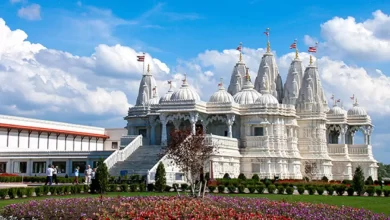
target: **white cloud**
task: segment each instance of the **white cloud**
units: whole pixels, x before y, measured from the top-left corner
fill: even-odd
[[[23,2],[27,2],[27,0],[10,0],[10,3],[14,4],[17,3]]]
[[[31,5],[24,7],[20,8],[17,13],[19,17],[25,19],[33,21],[36,20],[41,20],[41,9],[40,5],[36,4],[31,4]]]
[[[390,60],[390,16],[383,13],[380,9],[372,13],[373,17],[372,19],[368,19],[362,22],[357,22],[354,17],[349,17],[345,18],[335,17],[321,25],[321,33],[322,37],[325,41],[322,45],[327,52],[327,54],[333,54],[342,57],[355,58],[367,61],[386,61]]]

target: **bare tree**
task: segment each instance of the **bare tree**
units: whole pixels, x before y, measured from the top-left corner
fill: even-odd
[[[316,174],[317,172],[317,164],[314,162],[309,161],[305,161],[305,173],[308,178],[309,178],[310,182]]]
[[[190,128],[185,130],[176,130],[171,132],[170,136],[170,140],[164,152],[167,156],[168,159],[172,159],[175,164],[181,169],[185,176],[191,187],[191,192],[194,197],[196,195],[195,192],[196,183],[200,183],[199,190],[200,192],[202,188],[202,181],[200,181],[200,177],[203,172],[205,164],[209,160],[210,156],[217,152],[217,148],[212,143],[207,141],[206,137],[201,130],[197,130],[195,134],[192,134]],[[204,190],[207,183],[203,183]]]

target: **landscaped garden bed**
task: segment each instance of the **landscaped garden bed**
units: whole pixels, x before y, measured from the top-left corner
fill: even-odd
[[[51,199],[36,201],[30,201],[23,203],[9,205],[4,208],[1,213],[2,216],[13,216],[19,218],[56,219],[164,219],[163,217],[170,219],[258,219],[270,219],[389,219],[389,217],[381,214],[375,214],[370,211],[360,209],[327,205],[323,204],[297,203],[289,203],[282,201],[274,201],[262,198],[224,197],[226,196],[208,196],[204,199],[196,199],[187,197],[159,196],[151,196],[147,197],[106,197],[84,198],[58,199]]]

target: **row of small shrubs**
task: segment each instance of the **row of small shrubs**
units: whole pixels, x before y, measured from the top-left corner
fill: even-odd
[[[25,177],[19,176],[0,176],[0,182],[8,182],[6,183],[13,182],[20,182],[37,183],[45,183],[47,178],[46,176],[23,176]],[[57,176],[58,182],[61,183],[72,183],[74,180],[73,176],[69,178]],[[84,180],[84,178],[80,178],[79,181],[83,182]]]
[[[77,194],[83,192],[88,192],[90,186],[86,185],[71,185],[73,186],[67,185],[69,186],[49,186],[29,187],[7,188],[0,189],[0,199],[5,199],[9,198],[11,199],[27,197],[38,196],[44,196],[49,194],[50,191],[50,195],[60,195]]]
[[[146,185],[143,183],[139,184],[109,184],[107,190],[107,192],[144,192],[149,191],[147,192],[152,192],[157,190],[154,184],[150,184]],[[165,185],[162,190],[168,192],[173,191],[177,192],[178,190],[182,191],[186,191],[189,187],[188,184],[180,184],[182,185],[176,184],[171,185],[173,186]]]

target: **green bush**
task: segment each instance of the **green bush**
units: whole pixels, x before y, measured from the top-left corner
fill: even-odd
[[[166,173],[164,165],[162,162],[160,162],[157,168],[155,176],[155,187],[156,191],[161,192],[163,192],[166,187]]]
[[[245,190],[245,186],[241,184],[237,187],[238,189],[238,193],[242,194],[246,192],[244,192]]]
[[[36,196],[41,196],[42,194],[42,188],[40,187],[36,187],[35,190]]]
[[[300,195],[303,195],[305,190],[306,189],[302,186],[299,186],[298,185],[297,190]]]
[[[325,190],[326,189],[322,186],[318,186],[317,189],[318,196],[319,195],[323,195],[323,194]]]
[[[85,193],[88,193],[89,189],[89,185],[84,185],[83,190],[81,190]]]
[[[225,187],[224,185],[220,185],[216,188],[218,189],[218,193],[224,193]]]
[[[329,186],[327,190],[328,194],[329,195],[333,195],[334,194],[334,190],[333,186]]]
[[[139,184],[131,184],[130,187],[130,191],[132,192],[136,192],[138,189]]]
[[[17,190],[17,196],[20,198],[24,197],[23,196],[24,194],[25,196],[26,192],[25,188],[19,187]]]
[[[292,195],[294,192],[294,188],[290,186],[289,185],[286,189],[286,193],[289,195]]]
[[[12,199],[17,197],[17,193],[18,189],[16,188],[10,188],[8,192],[9,197]]]
[[[247,179],[245,175],[242,173],[240,173],[238,177],[239,180],[241,180],[245,181]]]
[[[45,196],[49,193],[49,186],[45,185],[44,187],[43,185],[42,192]]]
[[[368,195],[369,196],[373,196],[375,191],[375,187],[373,186],[369,186],[368,188],[367,186],[366,192]]]
[[[26,195],[27,197],[31,197],[34,191],[34,188],[30,187],[27,187],[26,190]]]
[[[5,189],[0,189],[0,199],[4,199],[8,194],[9,190],[8,188],[3,188]]]
[[[257,185],[256,189],[259,194],[263,194],[265,189],[266,188],[264,184],[261,184]]]
[[[373,185],[374,183],[374,182],[371,176],[369,176],[365,182],[365,185]]]
[[[58,187],[50,187],[49,190],[51,194],[51,195],[55,195]]]
[[[257,175],[259,174],[255,174],[252,176],[252,180],[256,181],[257,182],[261,181],[260,180],[259,176]]]
[[[227,173],[225,173],[223,177],[223,179],[230,179],[230,175]]]
[[[209,192],[212,193],[215,191],[216,187],[214,186],[208,186]]]
[[[147,187],[147,191],[149,192],[153,192],[155,188],[154,185],[155,184],[148,184]],[[183,188],[183,183],[182,185],[182,190]],[[185,191],[184,189],[183,191]]]
[[[117,184],[111,184],[107,186],[109,187],[108,188],[109,192],[116,192],[117,190]]]
[[[166,192],[170,192],[170,191],[172,187],[168,185],[165,185],[165,190]]]
[[[325,182],[328,182],[328,178],[325,176],[323,176],[321,180]]]
[[[188,188],[188,184],[181,184],[181,189],[182,191],[186,191]]]
[[[172,183],[172,188],[173,188],[175,192],[177,192],[179,187],[179,184],[175,183],[173,185]]]
[[[353,187],[349,187],[347,190],[348,196],[353,196],[354,194],[354,188]]]
[[[375,190],[375,192],[377,196],[381,196],[382,194],[382,190],[378,188]]]
[[[389,197],[390,195],[390,189],[385,189],[384,191],[384,195],[385,197]]]
[[[229,193],[235,193],[236,189],[236,187],[232,185],[230,185],[226,188],[228,188]]]
[[[146,190],[146,185],[143,183],[139,184],[140,193],[141,192],[145,192]]]
[[[314,195],[316,191],[316,187],[311,185],[307,188],[309,195]]]
[[[283,186],[279,186],[277,187],[278,193],[279,194],[284,194],[285,192],[285,188]]]
[[[343,196],[343,195],[345,192],[347,187],[345,186],[347,185],[341,184],[340,185],[336,185],[335,188],[336,192],[339,196]]]
[[[57,194],[61,195],[64,194],[64,188],[66,187],[62,186],[58,186],[57,189]]]
[[[119,187],[121,187],[121,191],[124,192],[128,192],[129,191],[129,187],[128,184],[123,184]]]
[[[287,188],[289,185],[289,183],[282,183],[281,185],[285,188]]]
[[[267,187],[269,195],[270,194],[274,194],[276,189],[276,186],[271,184],[272,185],[270,185]]]
[[[248,186],[248,189],[250,193],[255,193],[256,189],[257,188],[253,185],[249,185],[251,186]]]

